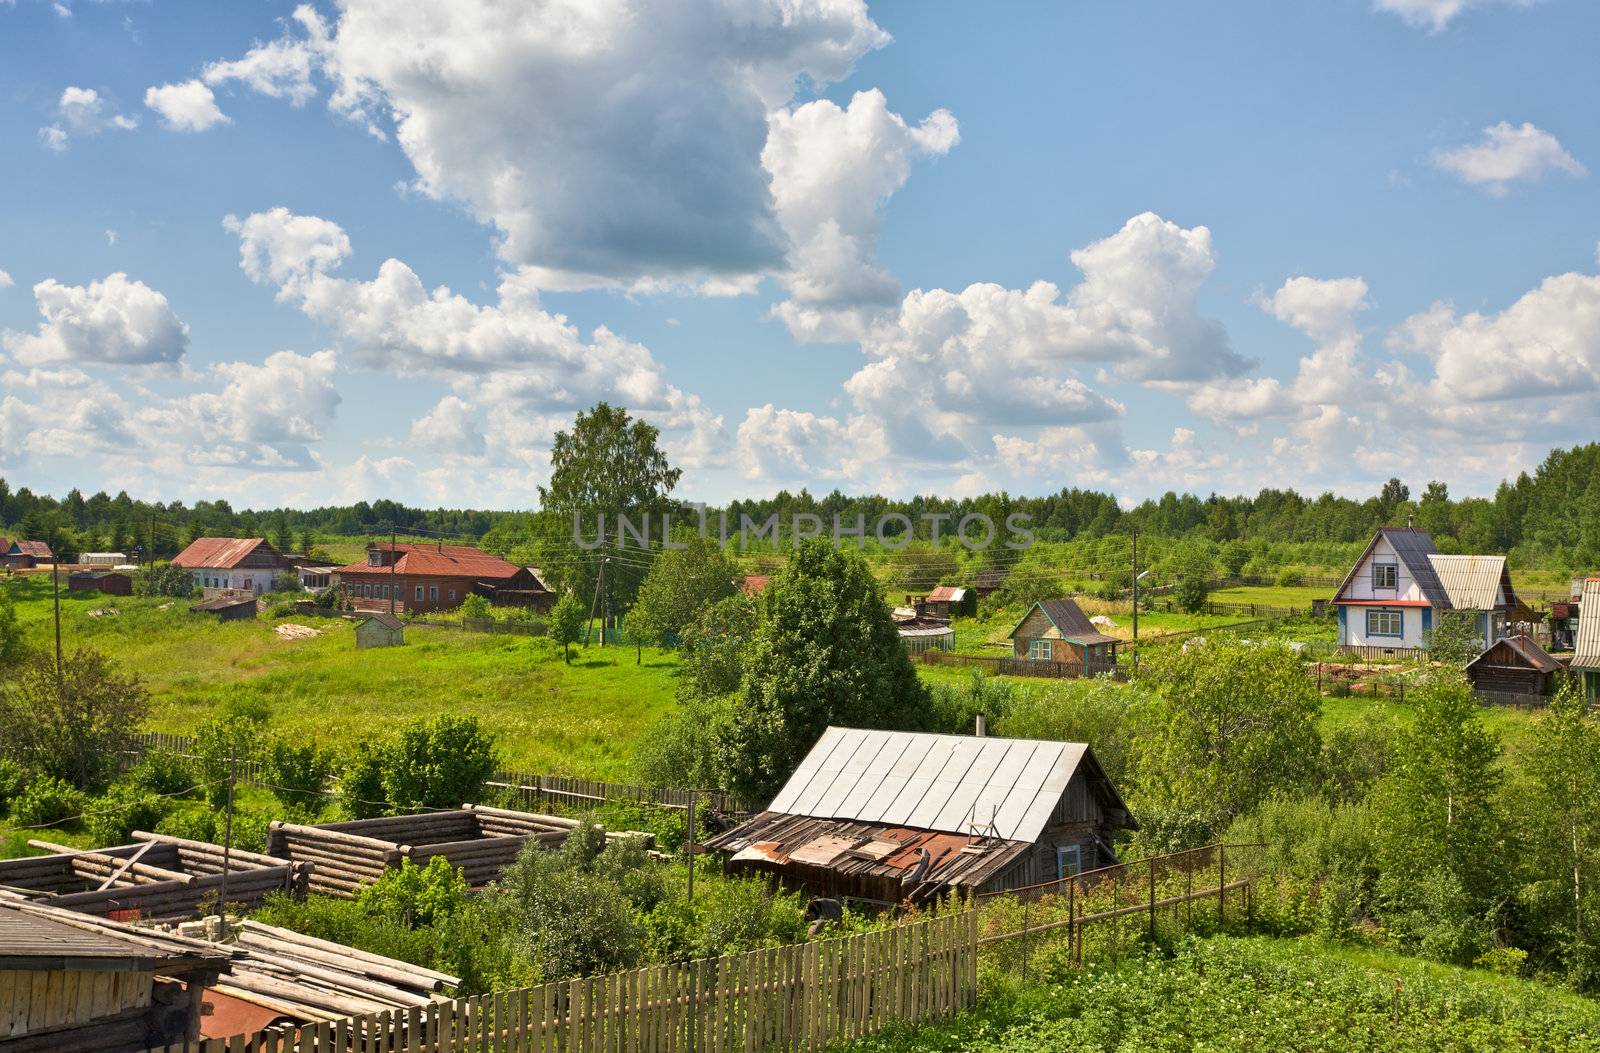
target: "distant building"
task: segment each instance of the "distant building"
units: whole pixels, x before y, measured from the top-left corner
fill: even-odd
[[[1016,659],[1057,662],[1084,665],[1087,670],[1100,665],[1109,670],[1115,663],[1118,639],[1099,631],[1072,599],[1064,598],[1038,601],[1012,630],[1013,654]]]
[[[397,618],[386,613],[370,613],[357,622],[355,632],[358,650],[379,647],[398,646],[404,644],[404,623]]]
[[[706,842],[724,855],[731,873],[766,873],[818,895],[888,904],[923,901],[953,889],[982,892],[1030,886],[1117,862],[1111,841],[1118,830],[1136,828],[1135,821],[1087,744],[879,731],[829,727],[766,810]]]
[[[276,572],[288,565],[282,555],[263,538],[241,538],[208,537],[197,539],[171,560],[171,564],[191,571],[198,587],[208,590],[226,590],[257,595],[271,590]]]
[[[1590,703],[1600,703],[1600,576],[1584,579],[1581,590],[1573,658],[1569,667],[1580,679],[1586,697]]]
[[[223,593],[198,602],[189,607],[190,612],[211,614],[221,621],[246,620],[257,617],[257,602],[253,595],[247,594],[231,594]]]
[[[760,595],[770,586],[772,575],[747,575],[741,579],[739,583],[740,591],[746,595]]]
[[[128,596],[132,595],[133,580],[129,574],[104,570],[95,571],[75,571],[68,576],[68,588],[72,591],[98,592],[110,595]]]
[[[927,616],[948,620],[954,617],[963,616],[969,617],[976,614],[977,590],[956,586],[939,586],[929,593],[923,602],[923,611]]]
[[[49,545],[45,541],[29,540],[13,540],[5,550],[4,561],[7,566],[18,569],[29,569],[42,564],[54,564],[55,558]]]
[[[81,565],[88,566],[96,566],[113,567],[128,563],[128,557],[126,553],[118,552],[84,552],[79,554],[77,562]]]
[[[1518,604],[1504,556],[1446,555],[1439,553],[1429,532],[1410,527],[1380,529],[1339,587],[1333,601],[1338,611],[1338,642],[1343,647],[1423,649],[1442,612],[1463,611],[1473,615],[1482,649],[1507,636],[1507,626]]]
[[[906,620],[895,619],[897,631],[908,652],[913,654],[931,650],[953,651],[955,646],[955,633],[947,620],[916,617]]]
[[[494,605],[526,607],[543,613],[554,603],[554,594],[531,568],[518,566],[473,546],[426,543],[370,543],[365,562],[335,568],[335,585],[349,604],[357,610],[388,611],[393,600],[393,610],[425,611],[446,610],[458,607],[469,594],[482,595]]]

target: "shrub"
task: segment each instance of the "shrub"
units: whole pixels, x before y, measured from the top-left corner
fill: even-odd
[[[32,780],[12,803],[11,815],[18,825],[28,827],[40,827],[57,825],[84,812],[86,796],[61,778],[51,775],[40,775]]]
[[[194,790],[197,786],[198,776],[192,761],[174,751],[163,749],[147,751],[129,774],[129,781],[134,785],[153,794],[170,797]]]
[[[299,594],[303,592],[298,574],[292,570],[287,569],[277,572],[274,576],[272,582],[272,591],[276,593],[288,593]]]
[[[596,828],[584,825],[573,831],[561,849],[548,849],[531,841],[502,876],[495,893],[516,925],[518,938],[545,981],[632,968],[641,956],[644,932],[622,890],[610,879],[594,872]]]
[[[143,569],[135,574],[134,591],[136,595],[144,597],[166,597],[188,598],[194,596],[198,591],[193,575],[189,570],[169,564],[160,564],[150,568]]]
[[[419,867],[410,859],[403,860],[400,868],[387,870],[379,880],[359,893],[358,902],[371,913],[379,917],[400,922],[410,927],[435,925],[458,911],[467,900],[469,888],[464,876],[443,856],[432,856],[425,867]]]
[[[479,619],[492,617],[492,609],[488,600],[479,594],[471,593],[464,598],[458,610],[463,619]]]
[[[257,732],[257,723],[237,716],[208,722],[197,727],[195,736],[198,772],[207,802],[214,807],[220,807],[226,802],[230,782],[237,774],[237,765],[246,761],[253,755]]]
[[[298,743],[280,736],[268,741],[260,750],[262,773],[270,791],[286,807],[305,813],[314,813],[321,808],[327,783],[334,766],[332,754],[313,742]]]
[[[0,758],[0,816],[7,812],[13,800],[21,793],[29,778],[27,771],[17,762],[9,758]]]
[[[390,810],[384,782],[388,764],[388,751],[380,745],[358,741],[345,756],[337,793],[338,799],[345,813],[356,819],[377,817]]]
[[[1275,583],[1278,587],[1298,587],[1304,585],[1304,573],[1297,567],[1283,567],[1276,576]]]
[[[39,654],[25,663],[17,676],[0,686],[0,741],[27,758],[44,774],[56,776],[84,790],[96,790],[106,786],[117,771],[119,756],[150,709],[149,697],[136,677],[123,675],[103,653],[83,646],[65,658],[59,671],[51,654]]]
[[[134,830],[153,830],[173,807],[172,802],[129,783],[116,784],[104,795],[88,802],[85,813],[85,826],[96,845],[120,845],[128,842]]]
[[[187,803],[175,807],[156,824],[155,832],[188,839],[214,842],[217,838],[219,825],[216,813],[208,806],[201,803]]]
[[[481,796],[485,783],[496,769],[497,757],[493,734],[482,729],[475,717],[441,714],[430,722],[414,721],[403,730],[399,742],[390,754],[384,777],[385,796],[394,807],[405,810],[454,807]]]

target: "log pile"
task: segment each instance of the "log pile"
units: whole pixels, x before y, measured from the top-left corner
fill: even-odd
[[[530,841],[552,846],[561,845],[579,820],[468,804],[459,809],[307,826],[274,821],[268,829],[267,850],[273,856],[314,864],[309,883],[312,891],[349,898],[407,859],[423,867],[435,856],[442,856],[462,872],[470,887],[481,887],[495,880]],[[612,834],[606,835],[651,838],[648,834]]]
[[[52,854],[0,862],[0,885],[24,892],[39,902],[96,915],[135,911],[140,917],[163,921],[189,917],[221,897],[225,885],[228,904],[253,907],[274,891],[304,894],[313,865],[234,849],[229,855],[228,871],[224,879],[222,846],[137,830],[133,844],[83,851],[42,840],[30,840],[29,846]]]

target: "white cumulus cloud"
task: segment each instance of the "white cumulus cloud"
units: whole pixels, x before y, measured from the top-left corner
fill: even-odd
[[[1439,32],[1458,16],[1470,8],[1487,6],[1496,2],[1509,6],[1530,7],[1539,0],[1375,0],[1376,9],[1396,14],[1408,24],[1420,28],[1426,28],[1433,32]]]
[[[66,149],[73,134],[85,137],[95,136],[108,129],[132,130],[138,127],[138,118],[117,113],[96,89],[69,85],[59,98],[56,107],[57,123],[39,129],[40,140],[48,148],[59,151]]]
[[[167,128],[184,132],[203,132],[219,124],[231,123],[229,119],[218,107],[212,90],[199,80],[191,80],[181,83],[150,87],[145,93],[145,105],[156,111]]]
[[[1497,195],[1505,195],[1511,183],[1537,180],[1554,171],[1576,177],[1586,175],[1588,170],[1564,148],[1555,136],[1526,122],[1519,126],[1503,122],[1484,129],[1481,141],[1452,149],[1434,151],[1433,162],[1437,168]]]
[[[183,358],[189,342],[188,327],[178,319],[163,294],[119,271],[86,286],[67,286],[51,278],[34,285],[33,291],[42,319],[36,333],[8,331],[0,335],[0,343],[22,364],[69,362],[133,365],[172,364]]]

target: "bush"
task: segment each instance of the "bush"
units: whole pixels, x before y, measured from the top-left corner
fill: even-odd
[[[170,797],[192,791],[197,788],[198,776],[192,761],[176,752],[164,749],[157,749],[146,752],[129,774],[128,779],[133,785],[154,794]]]
[[[1278,587],[1286,588],[1291,587],[1301,587],[1304,583],[1304,573],[1297,567],[1283,567],[1276,576],[1275,583]]]
[[[288,593],[299,594],[303,592],[298,574],[292,570],[285,569],[278,572],[274,575],[272,583],[272,591],[276,593]]]
[[[136,830],[153,830],[174,806],[171,801],[150,793],[137,785],[121,783],[114,786],[104,795],[89,802],[85,814],[85,826],[96,845],[104,846],[125,844],[131,840],[131,834]]]
[[[479,594],[471,593],[466,596],[457,610],[464,619],[479,619],[492,617],[492,609],[488,600]]]
[[[51,654],[39,654],[27,661],[16,676],[0,685],[0,740],[45,774],[56,776],[84,790],[97,790],[106,786],[117,772],[120,753],[130,745],[133,734],[150,710],[149,698],[137,677],[122,674],[104,654],[83,646],[65,658],[59,670]]]
[[[193,840],[215,842],[219,834],[218,817],[209,806],[201,803],[187,803],[175,807],[157,823],[154,832]]]
[[[198,758],[197,769],[207,802],[215,808],[223,806],[227,799],[230,782],[237,775],[237,766],[253,757],[258,723],[245,718],[231,717],[201,724],[196,730],[195,739]]]
[[[199,592],[193,575],[189,570],[169,564],[160,564],[150,568],[142,569],[136,573],[134,583],[134,594],[143,597],[162,597],[191,598]]]
[[[51,775],[40,775],[32,780],[12,803],[11,814],[17,825],[28,827],[42,827],[56,825],[83,813],[86,802],[86,796],[61,778]]]
[[[428,722],[414,721],[403,730],[399,742],[390,754],[384,781],[386,797],[394,807],[404,810],[456,807],[465,802],[479,798],[497,763],[495,735],[482,729],[475,717],[443,714]]]
[[[384,783],[388,762],[388,751],[378,744],[358,741],[345,756],[337,792],[338,799],[345,813],[354,819],[373,818],[387,813],[390,809]]]
[[[0,758],[0,815],[4,815],[10,807],[12,802],[21,793],[29,778],[27,771],[16,761],[9,758]]]
[[[298,743],[280,736],[270,740],[261,748],[259,756],[267,787],[284,806],[303,814],[315,814],[322,806],[327,783],[334,766],[332,754],[312,742]]]
[[[400,868],[387,870],[377,882],[359,892],[358,903],[375,916],[403,923],[409,927],[430,926],[443,921],[461,908],[467,900],[469,888],[464,876],[443,856],[432,856],[425,867],[419,867],[410,859],[403,860]]]

